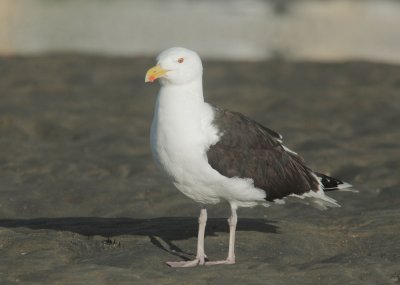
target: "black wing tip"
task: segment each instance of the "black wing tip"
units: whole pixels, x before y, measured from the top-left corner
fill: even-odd
[[[353,187],[352,185],[348,183],[343,181],[336,178],[331,177],[324,174],[315,172],[315,174],[319,179],[322,184],[324,189],[322,190],[327,191],[331,191],[347,189]]]

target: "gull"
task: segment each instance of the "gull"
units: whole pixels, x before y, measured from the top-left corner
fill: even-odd
[[[145,77],[145,82],[153,82],[157,79],[161,86],[157,96],[151,130],[151,150],[156,165],[167,175],[178,190],[201,205],[197,244],[197,253],[195,259],[187,261],[167,262],[170,267],[191,267],[201,265],[232,264],[236,263],[235,252],[235,234],[237,222],[237,209],[241,207],[268,206],[269,202],[283,204],[286,196],[309,200],[309,204],[321,209],[329,207],[341,207],[335,200],[325,195],[325,191],[342,190],[352,187],[348,183],[311,170],[297,153],[283,145],[282,135],[239,113],[212,106],[204,101],[202,82],[203,69],[201,60],[197,53],[186,48],[174,47],[161,52],[157,58],[157,64],[148,70]],[[227,200],[231,209],[231,215],[228,220],[229,228],[229,246],[227,258],[219,261],[210,261],[205,253],[204,240],[207,217],[206,205],[219,203]]]

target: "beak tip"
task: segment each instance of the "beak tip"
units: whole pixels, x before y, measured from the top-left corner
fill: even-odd
[[[145,83],[149,83],[147,82],[153,83],[155,81],[156,77],[152,76],[149,76],[145,78]]]

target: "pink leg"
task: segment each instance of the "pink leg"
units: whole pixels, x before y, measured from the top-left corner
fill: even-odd
[[[235,235],[237,222],[237,218],[236,207],[235,207],[231,205],[232,213],[229,219],[228,220],[230,230],[229,243],[228,256],[226,260],[225,260],[206,262],[206,265],[229,264],[235,264],[235,255],[234,251],[235,245]]]
[[[207,213],[206,209],[201,209],[200,215],[199,218],[199,228],[198,232],[197,249],[197,254],[195,259],[193,260],[188,261],[170,262],[166,262],[169,266],[174,267],[193,267],[199,265],[203,265],[205,264],[205,260],[207,257],[205,254],[204,246],[204,242],[205,230],[207,218]]]

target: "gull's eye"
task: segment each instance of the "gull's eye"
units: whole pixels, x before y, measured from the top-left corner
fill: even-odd
[[[183,63],[184,62],[184,58],[182,57],[178,59],[178,63]]]

